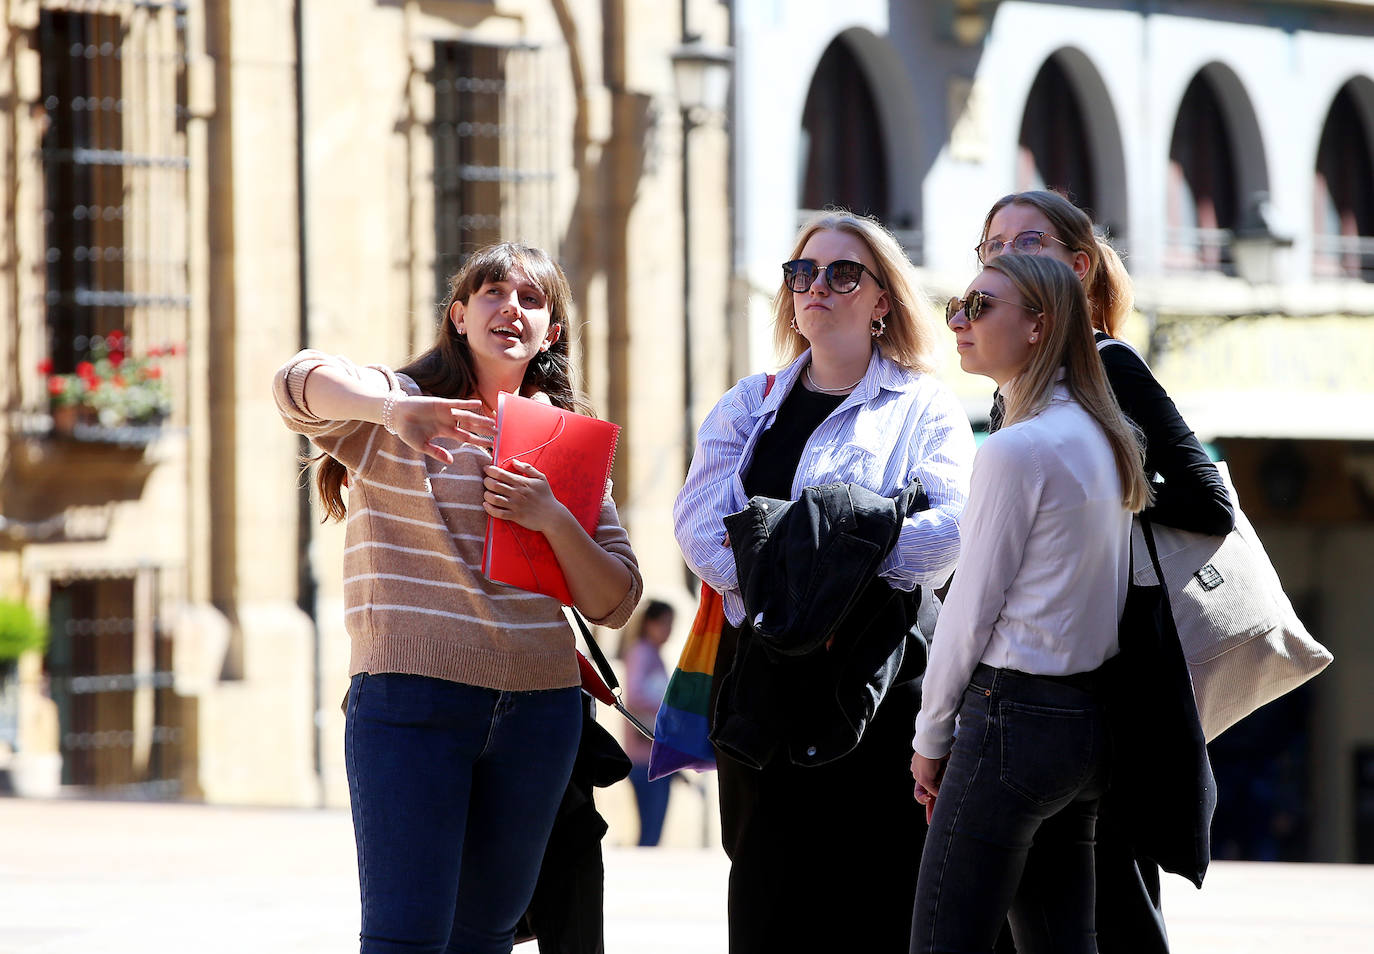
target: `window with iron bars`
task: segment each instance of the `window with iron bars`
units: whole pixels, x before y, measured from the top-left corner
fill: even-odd
[[[428,77],[434,92],[434,112],[431,127],[435,237],[434,273],[438,299],[446,299],[448,278],[480,247],[497,241],[525,241],[557,255],[552,230],[554,176],[551,155],[551,108],[544,56],[537,47],[489,45],[441,40],[435,44],[433,69]]]
[[[103,3],[97,12],[57,7],[42,10],[35,37],[41,71],[40,115],[44,237],[43,296],[48,360],[53,372],[70,372],[90,354],[92,346],[118,330],[136,353],[183,343],[188,309],[187,188],[185,4]]]
[[[185,749],[184,702],[175,692],[171,639],[158,610],[162,597],[163,574],[156,566],[124,571],[75,571],[52,582],[50,597],[51,640],[45,659],[51,694],[58,709],[64,784],[145,797],[178,797],[191,766]]]

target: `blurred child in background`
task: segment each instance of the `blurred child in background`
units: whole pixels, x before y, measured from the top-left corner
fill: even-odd
[[[671,604],[658,600],[650,600],[638,626],[625,629],[622,637],[619,656],[625,663],[624,693],[626,706],[642,722],[651,729],[668,683],[668,672],[660,652],[671,634],[675,614]],[[624,735],[624,747],[633,764],[629,778],[634,788],[640,823],[639,846],[656,846],[659,842],[669,799],[671,775],[650,782],[648,773],[651,743],[626,723]]]

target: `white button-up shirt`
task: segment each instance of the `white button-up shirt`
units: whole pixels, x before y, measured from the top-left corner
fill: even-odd
[[[1118,652],[1117,630],[1126,595],[1131,515],[1124,507],[1122,485],[1105,433],[1060,383],[1050,404],[1037,415],[993,433],[980,447],[974,464],[970,500],[963,516],[963,556],[940,615],[925,676],[914,742],[915,751],[931,759],[950,752],[960,701],[977,663],[1047,676],[1092,671]]]
[[[936,588],[946,580],[960,553],[959,518],[966,501],[974,444],[966,415],[949,389],[931,375],[906,370],[874,349],[865,377],[807,439],[792,485],[791,496],[796,500],[804,487],[837,482],[853,483],[885,496],[897,496],[915,477],[920,479],[932,508],[907,517],[895,546],[880,568],[880,576],[895,588],[909,591],[920,585]],[[674,506],[675,534],[688,565],[704,582],[723,594],[726,617],[737,626],[744,616],[732,550],[725,545],[724,518],[748,505],[742,481],[760,434],[772,425],[780,405],[810,360],[809,350],[778,373],[774,387],[765,398],[766,374],[745,377],[721,398],[702,425],[690,471]]]

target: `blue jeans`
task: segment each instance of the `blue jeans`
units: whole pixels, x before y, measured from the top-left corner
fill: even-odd
[[[672,775],[652,781],[648,780],[648,764],[634,763],[628,777],[634,789],[640,823],[639,846],[655,846],[659,843],[668,805]]]
[[[1097,805],[1108,781],[1108,726],[1092,673],[1065,677],[1043,677],[978,665],[963,698],[956,739],[941,785],[920,865],[912,932],[911,954],[991,952],[1004,921],[1009,919],[1019,954],[1095,954],[1093,850]]]
[[[503,692],[405,673],[354,676],[347,704],[345,755],[357,849],[362,909],[361,954],[511,952],[516,924],[530,902],[553,821],[571,772],[581,733],[578,688],[536,692]]]

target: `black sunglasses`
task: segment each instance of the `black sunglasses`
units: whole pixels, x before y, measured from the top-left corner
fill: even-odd
[[[803,293],[813,285],[819,272],[824,272],[826,283],[830,290],[839,294],[849,294],[856,290],[864,273],[869,274],[881,289],[885,287],[876,275],[859,262],[848,260],[836,260],[823,267],[808,259],[800,259],[782,263],[785,286],[794,293]]]
[[[1045,240],[1054,241],[1072,250],[1071,246],[1049,233],[1039,230],[1027,230],[1019,233],[1008,242],[997,239],[987,239],[975,247],[979,262],[984,264],[1006,251],[1021,254],[1037,254],[1043,249]]]
[[[999,301],[1019,307],[1038,314],[1040,309],[1027,305],[1008,301],[975,289],[962,299],[955,297],[949,299],[946,306],[946,323],[951,322],[959,311],[963,310],[967,320],[971,323],[977,321],[988,301]]]

